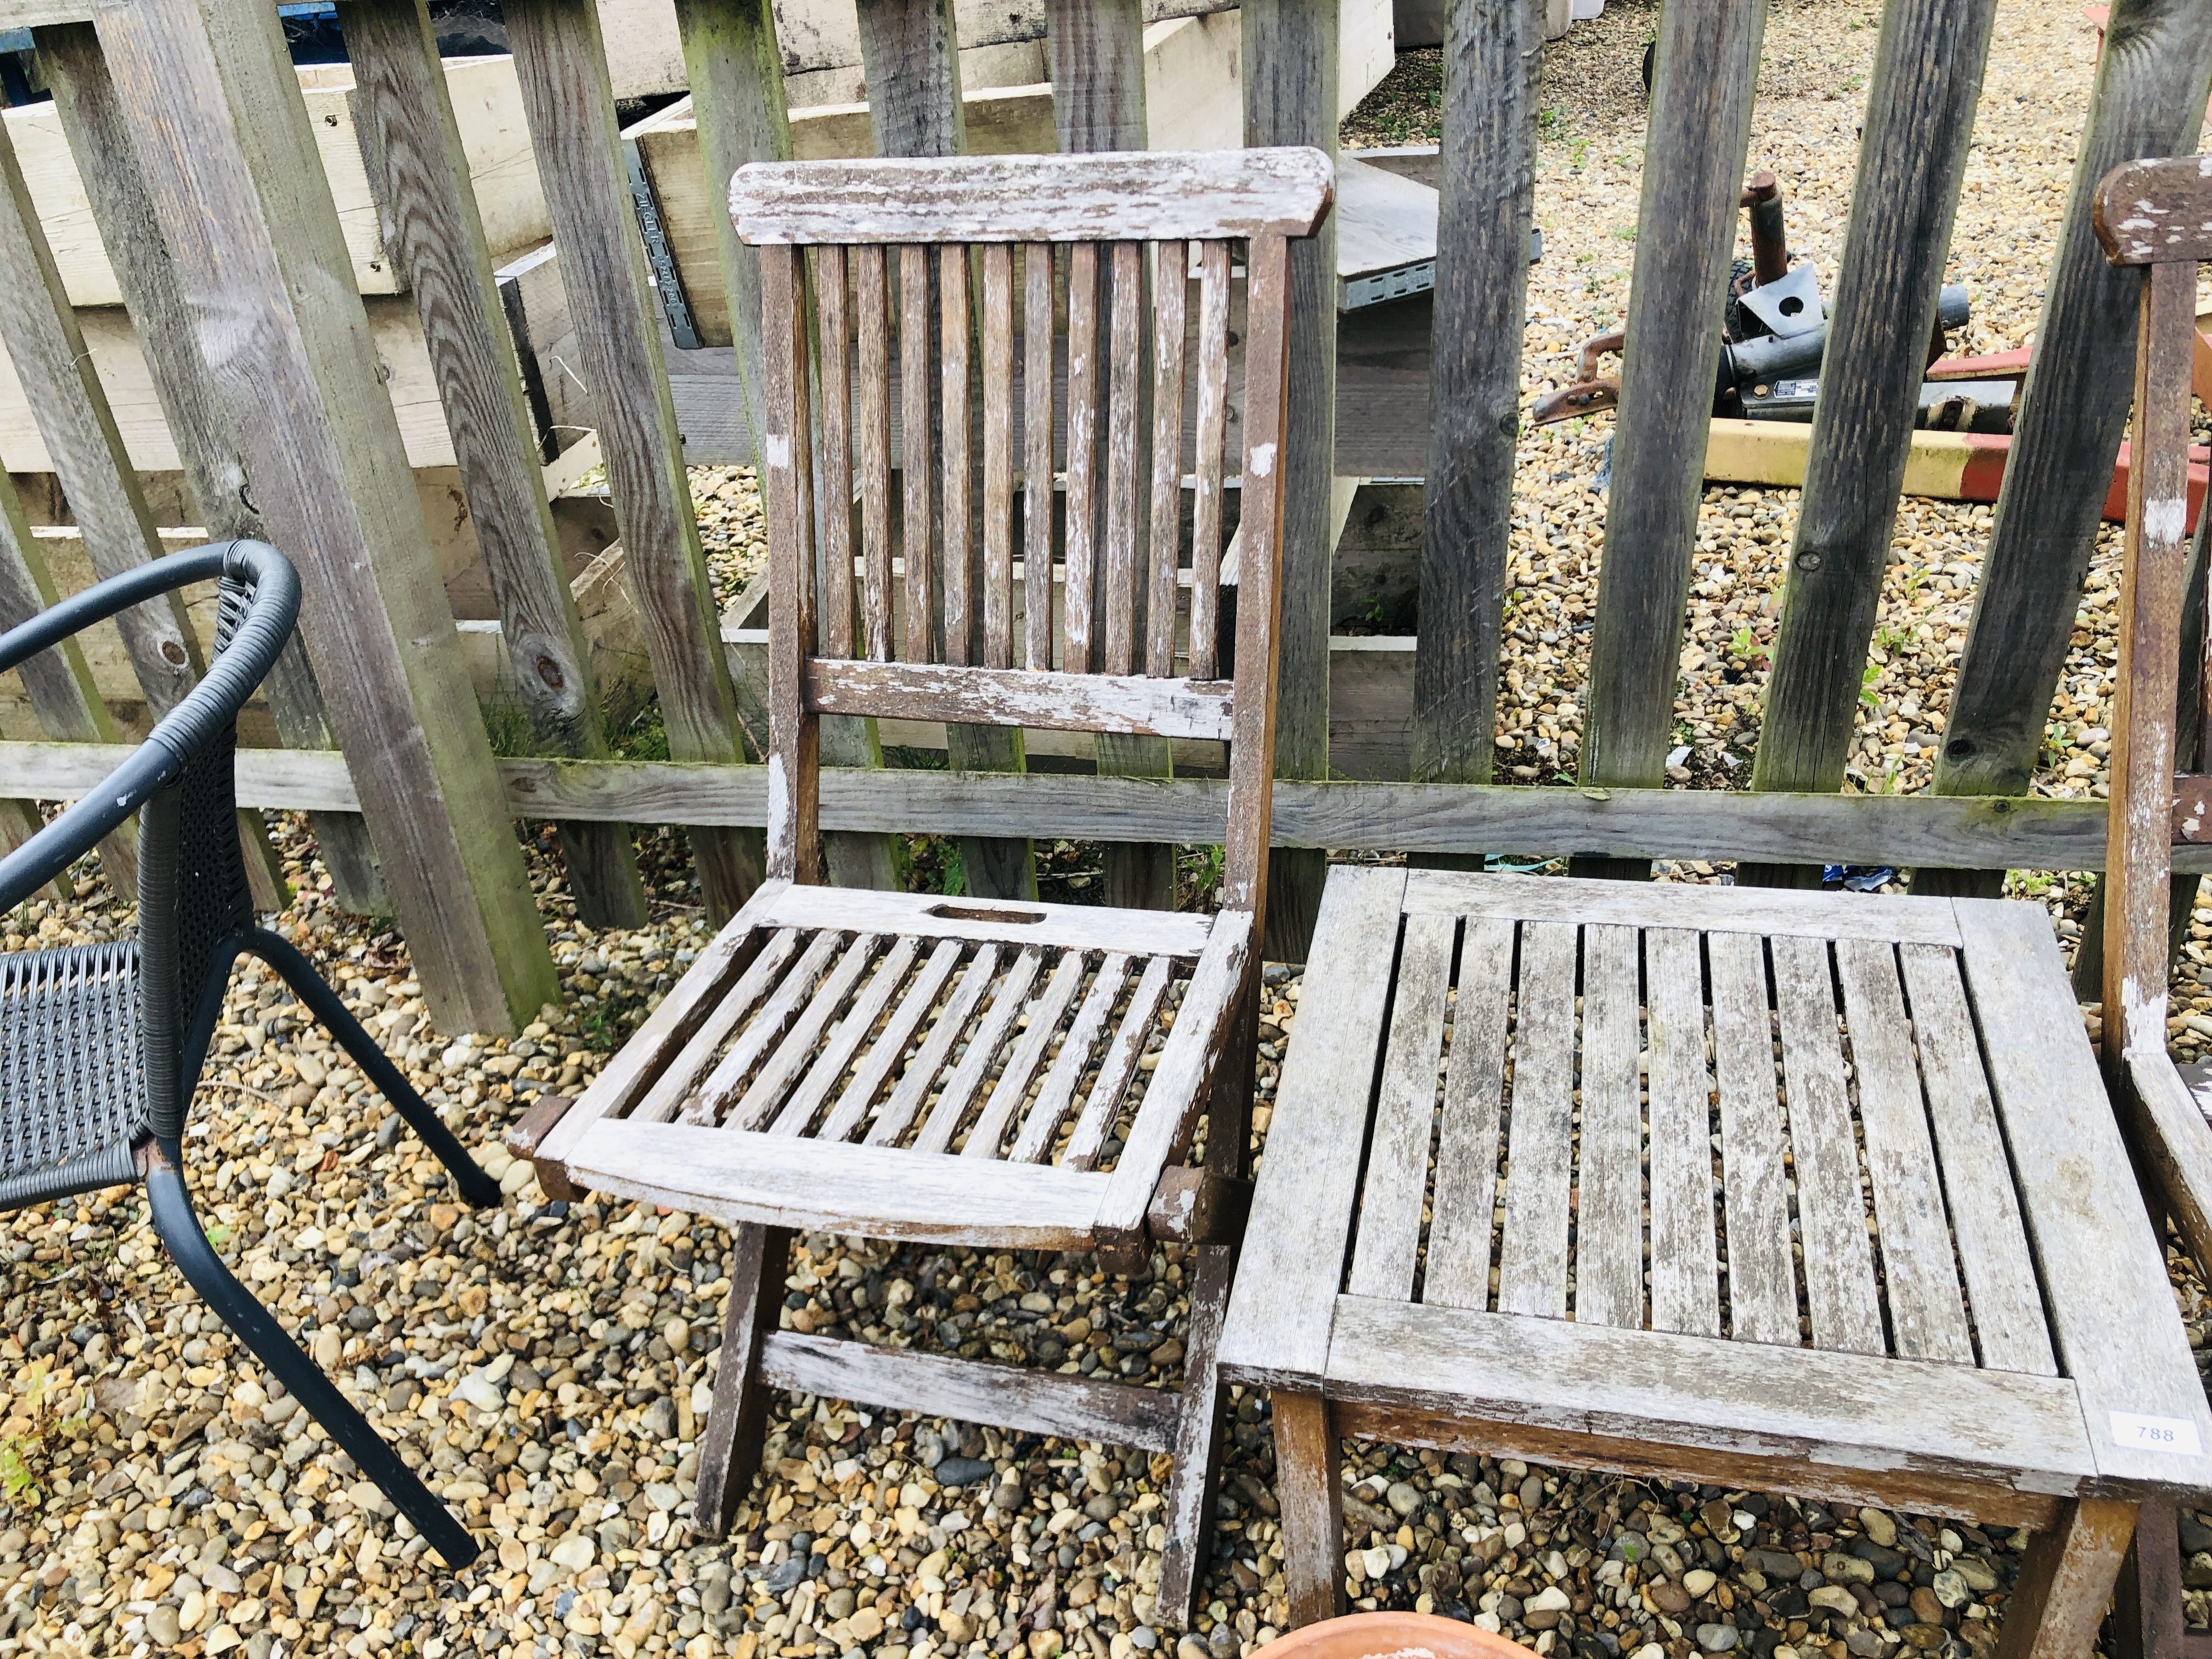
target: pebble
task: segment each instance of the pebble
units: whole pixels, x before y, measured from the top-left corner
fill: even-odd
[[[1699,1650],[1707,1653],[1722,1653],[1733,1650],[1737,1644],[1740,1633],[1736,1626],[1729,1624],[1709,1623],[1698,1626],[1695,1635]]]
[[[1706,1569],[1696,1569],[1685,1574],[1682,1580],[1682,1587],[1693,1600],[1701,1599],[1710,1592],[1718,1581],[1717,1574]]]
[[[1866,1536],[1875,1544],[1887,1548],[1895,1546],[1899,1538],[1895,1523],[1889,1515],[1878,1509],[1866,1507],[1859,1510],[1858,1519]]]

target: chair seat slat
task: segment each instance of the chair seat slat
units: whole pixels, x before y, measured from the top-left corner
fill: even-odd
[[[999,983],[983,1015],[967,1033],[967,1048],[947,1077],[936,1102],[913,1144],[918,1152],[948,1152],[990,1068],[1021,1013],[1042,963],[1042,953],[1032,947],[1019,951]]]
[[[1007,1158],[1012,1162],[1035,1163],[1046,1158],[1113,1008],[1127,982],[1131,958],[1126,952],[1109,952],[1102,959],[1088,991]]]
[[[1795,1346],[1801,1340],[1784,1153],[1788,1136],[1778,1091],[1765,944],[1753,934],[1716,933],[1705,938],[1711,968],[1716,1080],[1720,1097],[1732,1337]]]
[[[886,942],[882,935],[863,933],[854,938],[815,990],[775,1050],[769,1055],[725,1120],[726,1127],[747,1130],[762,1127],[819,1050],[823,1036],[868,966]]]
[[[996,975],[1000,948],[988,944],[978,948],[915,1055],[908,1064],[897,1085],[864,1139],[869,1146],[894,1146],[902,1139],[921,1109],[954,1046],[967,1029],[969,1020]]]
[[[1155,957],[1146,965],[1125,1014],[1101,1062],[1092,1089],[1073,1130],[1061,1163],[1066,1167],[1090,1170],[1097,1162],[1153,1030],[1170,981],[1170,960]]]
[[[817,1138],[839,1143],[849,1138],[859,1127],[932,1007],[960,959],[963,947],[959,940],[949,939],[939,941],[856,1068],[853,1079],[837,1099]]]
[[[701,1077],[710,1069],[717,1054],[771,990],[799,951],[802,933],[794,927],[782,927],[772,933],[753,960],[703,1020],[700,1029],[658,1079],[629,1115],[633,1121],[660,1122],[673,1119]]]
[[[795,963],[736,1036],[678,1121],[692,1124],[717,1123],[743,1081],[800,1015],[842,941],[840,933],[826,930],[816,933]]]
[[[878,961],[866,988],[858,996],[835,1035],[808,1066],[804,1079],[777,1113],[769,1132],[784,1135],[803,1135],[824,1100],[850,1069],[854,1060],[874,1033],[876,1024],[907,976],[920,950],[916,939],[901,936]]]
[[[1080,951],[1064,951],[1042,993],[1029,1008],[1030,1024],[1006,1060],[1000,1077],[969,1133],[963,1152],[970,1158],[997,1158],[1007,1127],[1023,1103],[1054,1035],[1057,1032],[1084,977],[1085,958]]]

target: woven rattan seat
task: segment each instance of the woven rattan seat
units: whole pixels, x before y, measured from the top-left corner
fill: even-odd
[[[137,944],[133,940],[77,948],[19,952],[0,957],[0,1029],[9,1038],[0,1054],[0,1208],[11,1209],[81,1191],[131,1182],[137,1177],[133,1146],[149,1128],[149,1108],[137,1014],[140,977]]]

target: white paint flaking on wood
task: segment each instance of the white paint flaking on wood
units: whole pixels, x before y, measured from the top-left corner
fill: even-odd
[[[2181,498],[2165,498],[2159,501],[2146,502],[2142,513],[2142,531],[2145,538],[2161,544],[2178,543],[2186,532],[2186,502]]]
[[[1264,478],[1272,475],[1276,447],[1273,442],[1255,446],[1250,453],[1250,464],[1255,476]]]
[[[773,469],[784,470],[789,467],[791,460],[791,443],[787,434],[771,433],[766,435],[765,447],[769,464]]]

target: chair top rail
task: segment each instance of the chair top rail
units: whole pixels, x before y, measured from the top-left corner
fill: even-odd
[[[2114,264],[2132,265],[2212,260],[2212,155],[2131,161],[2112,171],[2099,188],[2093,210],[2095,228]]]
[[[1141,226],[1146,240],[1197,240],[1310,234],[1327,213],[1334,194],[1334,166],[1321,150],[1304,146],[1186,154],[1106,153],[749,164],[733,175],[728,204],[741,239],[748,244],[860,244],[1108,241],[1127,239],[1131,226]]]

